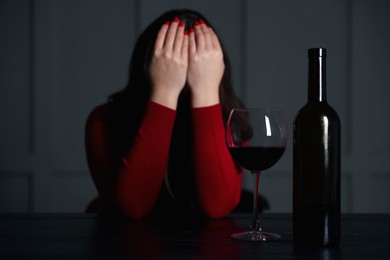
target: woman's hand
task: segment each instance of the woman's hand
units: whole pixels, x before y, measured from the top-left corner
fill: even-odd
[[[184,23],[175,18],[175,20],[171,23],[168,22],[162,26],[157,36],[155,44],[154,51],[149,70],[152,87],[151,100],[155,102],[173,109],[176,109],[178,97],[185,84],[186,80],[188,64],[188,36],[184,29]]]
[[[209,28],[202,20],[195,25],[195,30],[192,30],[189,35],[189,49],[187,81],[192,93],[192,107],[199,107],[210,106],[219,103],[219,88],[225,67],[223,59],[223,54],[221,46],[217,36],[211,28]]]

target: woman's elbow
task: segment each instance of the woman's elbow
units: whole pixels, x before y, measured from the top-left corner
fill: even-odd
[[[120,196],[117,200],[118,205],[120,210],[125,216],[135,220],[143,219],[149,215],[151,211],[151,207],[149,207],[143,203],[142,202],[144,201],[133,201],[126,198],[120,198]]]
[[[215,219],[222,218],[230,214],[233,210],[238,204],[240,199],[240,197],[239,196],[229,201],[219,202],[207,203],[203,203],[202,208],[202,210],[207,217],[210,218]]]

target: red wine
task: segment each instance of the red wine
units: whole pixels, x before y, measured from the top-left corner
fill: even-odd
[[[280,158],[283,154],[285,149],[284,147],[229,147],[230,154],[239,165],[248,170],[253,172],[256,171],[260,171],[265,170],[273,166]]]
[[[309,49],[309,71],[308,102],[297,114],[294,121],[293,140],[293,228],[294,240],[297,244],[318,245],[337,245],[340,240],[340,170],[341,166],[340,149],[340,131],[341,127],[339,118],[335,110],[327,103],[326,96],[325,68],[326,50],[322,48]]]

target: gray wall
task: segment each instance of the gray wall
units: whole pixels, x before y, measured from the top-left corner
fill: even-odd
[[[249,106],[282,108],[286,113],[291,133],[294,114],[306,102],[307,74],[306,52],[308,48],[321,46],[328,48],[328,99],[340,114],[343,128],[342,212],[367,212],[390,213],[390,190],[389,141],[386,137],[390,130],[388,97],[390,92],[390,50],[389,18],[390,0],[333,0],[329,1],[309,0],[286,1],[278,0],[250,0],[198,1],[168,0],[99,1],[1,0],[0,6],[0,212],[82,212],[89,201],[97,194],[89,175],[85,158],[83,138],[86,117],[93,107],[105,101],[108,95],[122,88],[127,80],[127,68],[135,38],[149,22],[164,11],[173,8],[189,7],[203,12],[215,25],[228,51],[233,64],[235,87],[238,94]],[[275,167],[262,175],[260,190],[271,202],[271,212],[291,212],[292,174],[292,142],[288,151]],[[245,176],[244,189],[252,189],[250,174]]]

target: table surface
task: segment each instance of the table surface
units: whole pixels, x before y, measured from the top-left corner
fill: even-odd
[[[342,236],[340,246],[336,248],[306,247],[295,247],[292,238],[292,219],[291,214],[261,214],[261,224],[264,230],[282,234],[282,240],[270,242],[251,242],[234,240],[229,237],[231,233],[243,231],[248,227],[251,217],[247,214],[234,214],[226,218],[215,220],[201,220],[192,218],[164,220],[159,219],[136,221],[120,218],[98,216],[93,214],[0,214],[0,259],[129,259],[133,258],[162,259],[169,259],[173,258],[182,259],[204,258],[217,259],[244,259],[248,258],[277,259],[390,259],[390,215],[380,215],[350,214],[342,216]]]

